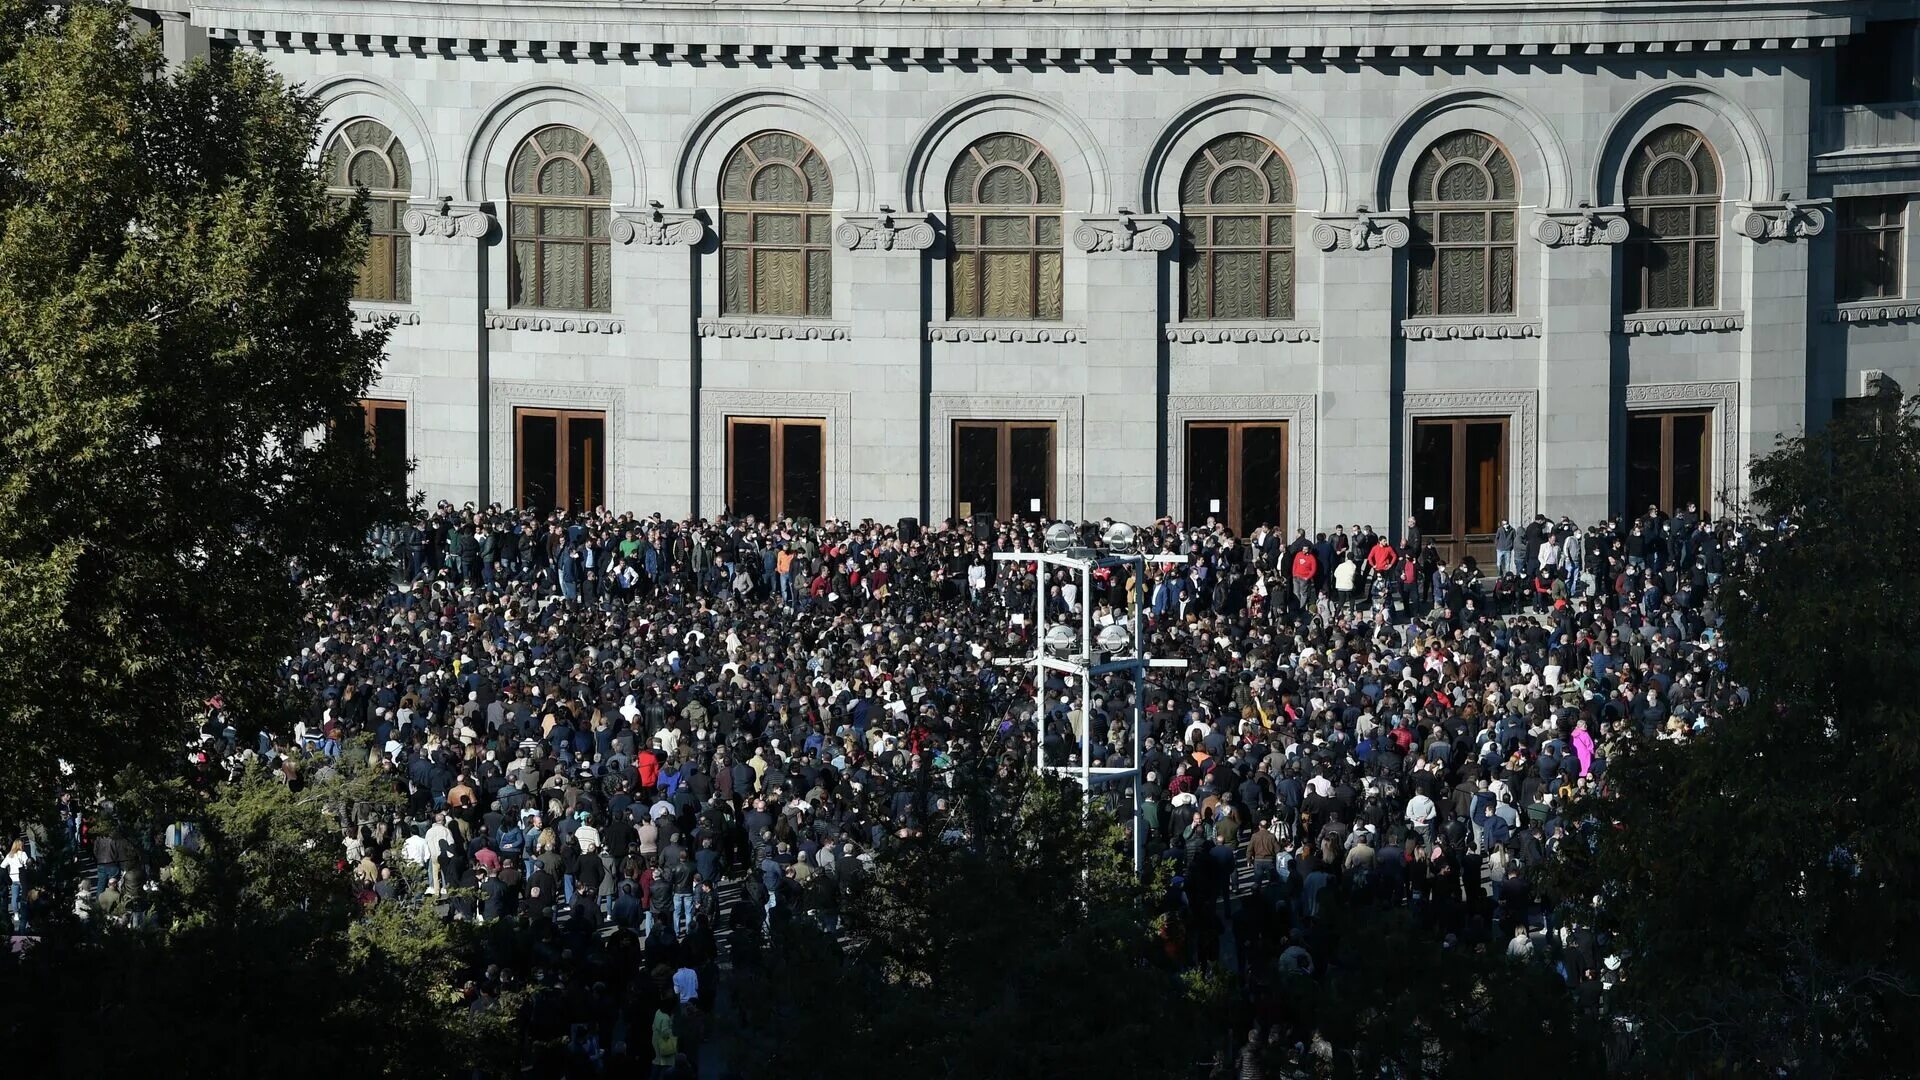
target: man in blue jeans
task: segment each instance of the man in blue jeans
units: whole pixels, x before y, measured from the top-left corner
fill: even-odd
[[[693,865],[689,854],[682,848],[676,861],[669,869],[669,879],[672,891],[674,928],[675,937],[683,936],[692,926],[696,911],[696,900]]]

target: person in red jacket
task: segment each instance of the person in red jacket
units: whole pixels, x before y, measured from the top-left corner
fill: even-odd
[[[1318,559],[1310,548],[1303,548],[1297,550],[1292,558],[1290,569],[1296,601],[1302,609],[1310,608],[1313,583],[1316,579],[1319,569]]]
[[[1391,544],[1382,538],[1369,549],[1366,562],[1375,575],[1384,575],[1394,566],[1397,556]]]

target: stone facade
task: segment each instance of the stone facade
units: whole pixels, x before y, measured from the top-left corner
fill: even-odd
[[[1510,417],[1509,512],[1596,519],[1622,503],[1623,431],[1630,411],[1678,402],[1712,410],[1716,489],[1737,498],[1748,458],[1828,415],[1833,398],[1857,395],[1869,369],[1914,386],[1920,301],[1908,272],[1896,298],[1836,306],[1831,196],[1920,191],[1920,150],[1912,122],[1870,147],[1854,146],[1826,101],[1838,49],[1865,29],[1870,5],[1840,0],[1747,0],[1660,6],[1625,0],[1520,4],[1481,2],[959,2],[756,4],[212,0],[160,19],[163,32],[259,53],[324,103],[323,135],[363,116],[389,126],[409,152],[412,303],[367,305],[366,317],[395,316],[383,396],[406,400],[416,481],[430,499],[510,502],[515,406],[606,409],[609,503],[618,510],[713,513],[722,507],[725,446],[716,429],[734,410],[825,419],[827,513],[882,519],[949,516],[952,420],[1045,418],[1057,421],[1056,510],[1139,520],[1182,509],[1182,424],[1196,418],[1288,420],[1287,501],[1295,525],[1405,521],[1411,419],[1437,413]],[[1062,318],[1042,323],[949,319],[944,178],[969,142],[998,131],[1031,137],[1058,162],[1065,203]],[[1180,318],[1180,174],[1203,144],[1235,131],[1260,135],[1285,154],[1297,187],[1294,319],[1199,323]],[[723,316],[715,228],[722,161],[746,137],[771,128],[803,136],[833,173],[832,313],[823,320]],[[1512,155],[1520,189],[1513,314],[1415,319],[1406,314],[1408,192],[1416,157],[1439,136],[1463,128],[1487,133]],[[603,148],[612,180],[612,309],[591,313],[509,309],[503,232],[509,155],[546,124],[570,124]],[[1712,310],[1622,313],[1623,175],[1641,138],[1669,123],[1698,130],[1721,163],[1717,303]]]

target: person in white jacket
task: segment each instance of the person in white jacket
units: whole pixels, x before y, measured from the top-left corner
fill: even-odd
[[[1405,813],[1405,817],[1409,824],[1424,837],[1428,832],[1437,812],[1435,804],[1431,798],[1422,793],[1416,793],[1408,802]]]
[[[15,839],[8,852],[0,862],[0,866],[6,873],[9,890],[9,909],[16,933],[27,933],[29,928],[25,884],[26,869],[30,861],[24,840]]]

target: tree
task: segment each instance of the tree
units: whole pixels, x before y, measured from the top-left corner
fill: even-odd
[[[273,674],[305,604],[290,567],[345,591],[369,580],[368,531],[403,508],[380,483],[354,411],[383,357],[384,330],[356,332],[348,297],[364,242],[360,208],[331,204],[314,160],[316,107],[255,60],[232,56],[163,73],[154,39],[135,32],[127,8],[99,0],[0,0],[0,723],[9,751],[0,762],[0,820],[16,822],[49,806],[63,760],[84,793],[129,765],[158,770],[212,694],[257,714],[273,697]]]
[[[1084,817],[1077,785],[1016,770],[997,779],[962,764],[955,777],[950,811],[882,856],[842,910],[846,949],[803,924],[776,935],[765,979],[750,978],[740,992],[748,1015],[747,1060],[765,1063],[764,1073],[794,1078],[862,1076],[1049,1078],[1182,1075],[1211,1048],[1176,971],[1152,956],[1151,912],[1134,878],[1118,824],[1097,805]]]
[[[1330,904],[1331,912],[1314,933],[1333,944],[1326,978],[1317,981],[1302,975],[1282,978],[1278,998],[1284,1014],[1295,1027],[1317,1033],[1331,1049],[1331,1059],[1313,1063],[1317,1075],[1362,1077],[1437,1078],[1499,1074],[1516,1062],[1550,1052],[1556,1077],[1597,1076],[1601,1071],[1600,1046],[1576,1009],[1564,980],[1543,962],[1508,959],[1502,946],[1452,946],[1416,923],[1404,908]]]
[[[1911,778],[1920,758],[1920,721],[1911,689],[1920,683],[1920,654],[1911,637],[1920,616],[1920,427],[1914,409],[1895,400],[1843,415],[1818,434],[1792,439],[1752,467],[1753,494],[1762,513],[1792,525],[1792,536],[1766,544],[1724,585],[1729,675],[1752,695],[1699,738],[1678,744],[1641,739],[1607,769],[1613,797],[1586,808],[1598,822],[1567,871],[1585,896],[1598,896],[1600,924],[1626,962],[1615,1004],[1639,1022],[1645,1070],[1667,1076],[1789,1074],[1806,1077],[1888,1075],[1911,1071],[1910,1035],[1920,1024],[1920,840],[1911,824],[1920,805]]]
[[[351,878],[339,864],[344,808],[393,802],[391,791],[349,751],[344,772],[312,767],[297,785],[257,765],[204,796],[178,781],[143,786],[120,805],[126,816],[182,817],[198,825],[198,849],[178,849],[142,926],[67,925],[0,965],[0,995],[10,1003],[0,1021],[8,1045],[35,1046],[38,1076],[81,1077],[151,1074],[238,1078],[367,1076],[420,1077],[462,1075],[514,1051],[512,1001],[474,1010],[460,995],[459,980],[477,952],[472,926],[436,918],[431,906],[400,900],[378,903],[364,917]]]

